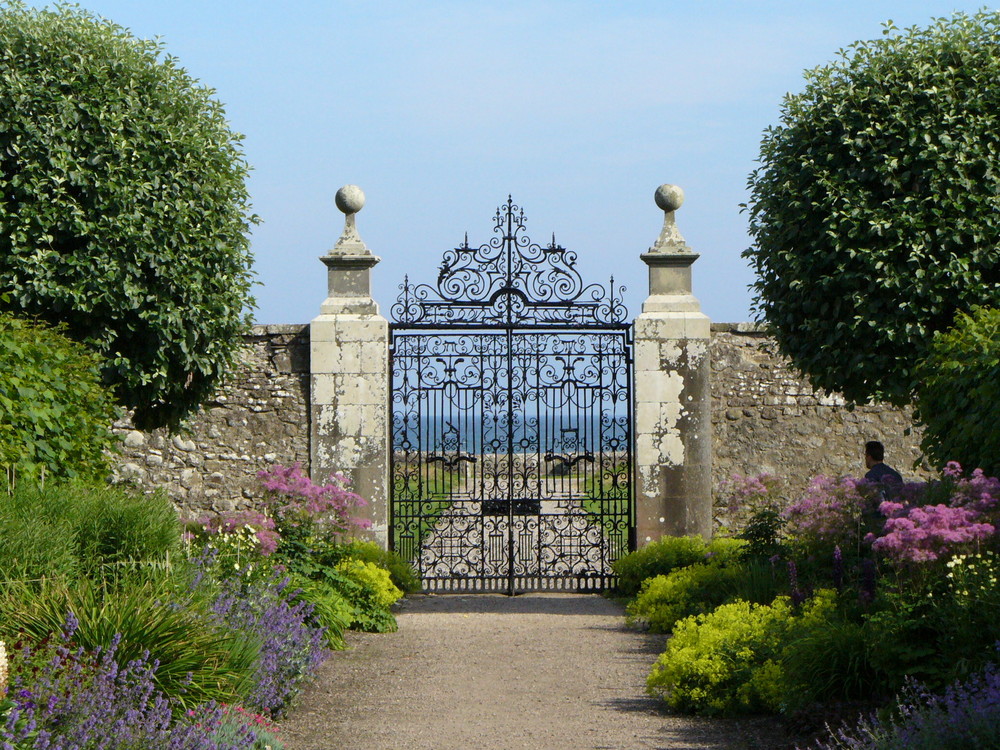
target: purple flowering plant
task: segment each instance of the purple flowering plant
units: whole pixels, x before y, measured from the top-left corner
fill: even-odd
[[[367,501],[349,489],[351,483],[341,472],[331,474],[325,484],[316,484],[302,471],[300,463],[289,466],[276,465],[257,474],[267,494],[266,506],[269,514],[274,517],[280,530],[284,532],[290,528],[303,527],[310,531],[319,530],[332,534],[349,534],[356,530],[370,527],[370,521],[355,516],[356,510],[367,505]]]
[[[780,477],[766,472],[754,475],[744,475],[734,472],[729,478],[720,483],[716,494],[721,500],[720,505],[734,525],[739,525],[753,515],[762,511],[776,511],[781,507],[784,484]]]
[[[811,480],[803,496],[782,511],[786,533],[792,540],[794,549],[799,552],[827,558],[832,556],[835,548],[839,547],[843,550],[859,551],[863,514],[869,502],[869,496],[863,483],[851,477],[836,478],[820,475]]]
[[[267,580],[247,577],[242,580],[236,577],[223,582],[221,592],[212,605],[213,612],[226,626],[252,637],[260,643],[260,658],[255,672],[254,685],[243,703],[267,716],[281,716],[306,682],[330,653],[326,647],[324,629],[312,622],[313,606],[304,600],[290,601],[294,592],[289,591],[287,578],[273,577]]]
[[[349,480],[341,473],[331,474],[326,484],[315,484],[297,463],[291,466],[276,465],[257,474],[265,494],[261,509],[246,509],[233,513],[200,519],[196,531],[188,536],[188,541],[199,541],[212,552],[216,577],[243,576],[248,570],[255,569],[260,577],[266,578],[285,562],[284,558],[308,554],[317,541],[337,542],[353,531],[370,527],[370,520],[356,517],[355,512],[368,502],[349,489]],[[274,555],[281,548],[283,555]]]
[[[874,551],[894,563],[905,567],[946,560],[953,554],[970,551],[994,540],[997,526],[1000,521],[1000,479],[985,476],[978,468],[966,477],[957,462],[949,462],[944,469],[942,479],[938,482],[904,486],[899,498],[882,501],[878,509],[886,519],[881,532],[868,537]],[[927,502],[934,498],[941,502]]]
[[[119,664],[117,653],[119,638],[115,636],[107,648],[89,652],[73,644],[73,636],[77,626],[76,618],[70,612],[63,633],[38,644],[21,646],[12,654],[10,690],[0,708],[0,746],[6,750],[34,748],[49,750],[130,750],[134,748],[175,748],[179,750],[252,750],[258,737],[249,724],[231,733],[224,744],[211,737],[212,730],[222,721],[221,708],[206,703],[190,714],[176,711],[171,701],[156,687],[155,674],[158,664],[145,657]]]
[[[953,683],[941,694],[933,694],[911,680],[902,695],[893,718],[886,720],[873,716],[863,720],[855,727],[843,727],[831,731],[829,737],[816,743],[817,750],[964,750],[968,748],[1000,748],[1000,670],[995,662],[973,677]]]
[[[982,514],[969,507],[958,507],[941,504],[924,506],[908,506],[894,501],[883,501],[879,507],[880,512],[886,517],[882,535],[872,541],[873,550],[898,563],[921,563],[937,561],[959,550],[968,548],[993,536],[996,526],[980,521]]]

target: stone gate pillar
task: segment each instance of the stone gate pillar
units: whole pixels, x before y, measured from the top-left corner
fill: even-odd
[[[319,259],[328,267],[328,296],[310,327],[311,353],[311,413],[310,444],[311,474],[315,482],[324,479],[332,472],[341,471],[352,480],[352,489],[370,502],[365,514],[371,520],[374,539],[384,548],[388,545],[388,325],[371,296],[370,272],[380,259],[372,254],[358,234],[354,217],[364,205],[365,195],[357,186],[347,185],[336,192],[336,205],[346,216],[344,230],[334,248]]]
[[[711,473],[712,451],[710,401],[709,318],[701,312],[699,301],[692,295],[691,266],[699,256],[688,247],[676,226],[675,213],[685,199],[681,188],[671,185],[662,185],[655,191],[655,202],[664,212],[664,226],[658,239],[641,258],[649,266],[649,294],[635,323],[635,428],[637,480],[636,497],[637,542],[640,547],[665,535],[700,534],[709,538],[712,527]]]

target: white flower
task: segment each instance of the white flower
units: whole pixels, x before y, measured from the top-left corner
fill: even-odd
[[[0,698],[2,698],[6,695],[8,678],[8,661],[6,652],[4,642],[0,640]]]

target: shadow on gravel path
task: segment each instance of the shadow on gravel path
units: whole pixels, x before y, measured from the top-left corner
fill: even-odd
[[[281,729],[288,750],[633,750],[652,748],[684,750],[779,750],[789,745],[776,722],[766,719],[734,720],[699,719],[670,714],[644,692],[645,678],[664,643],[664,637],[625,630],[621,606],[593,594],[530,594],[513,597],[485,595],[418,595],[402,602],[398,634],[351,634],[349,651],[333,654]]]

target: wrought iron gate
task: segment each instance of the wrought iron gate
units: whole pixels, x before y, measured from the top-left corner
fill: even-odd
[[[632,461],[631,334],[619,286],[585,285],[575,267],[576,255],[553,242],[544,248],[526,237],[523,211],[509,199],[495,213],[495,236],[485,245],[470,248],[468,241],[446,253],[435,285],[412,285],[407,276],[391,315],[391,545],[417,568],[427,590],[501,591],[603,589],[613,581],[611,563],[634,546]]]

